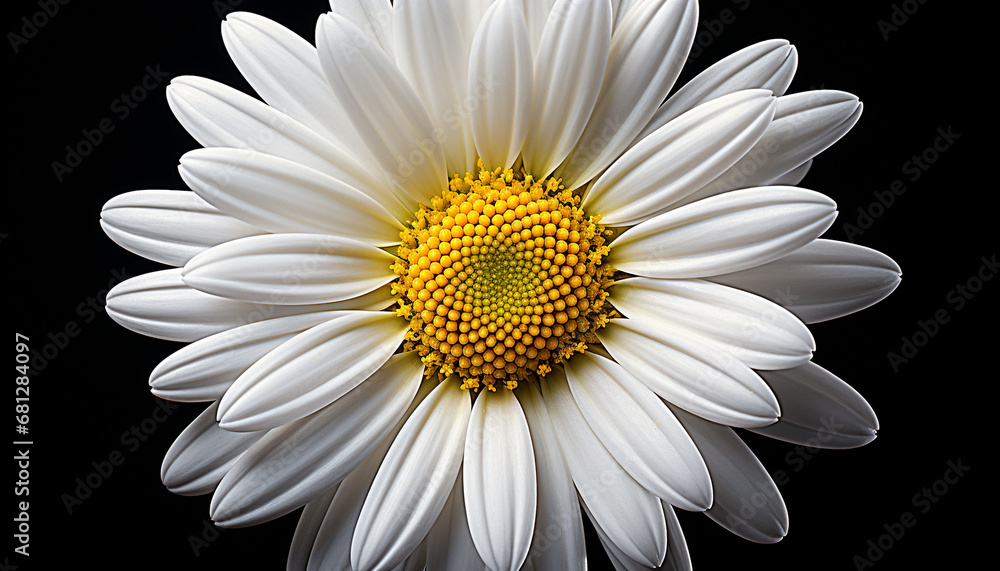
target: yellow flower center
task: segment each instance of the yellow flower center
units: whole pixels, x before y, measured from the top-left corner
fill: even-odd
[[[494,388],[497,383],[510,389],[534,373],[545,375],[553,366],[596,341],[595,331],[607,322],[604,287],[612,270],[600,264],[607,251],[602,227],[579,208],[580,199],[551,178],[539,181],[501,169],[453,177],[447,190],[416,212],[413,224],[403,232],[394,271],[399,277],[394,289],[401,296],[399,314],[411,321],[405,348],[418,351],[431,373],[460,376],[463,389]]]

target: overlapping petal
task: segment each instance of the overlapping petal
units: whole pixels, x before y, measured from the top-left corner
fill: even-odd
[[[247,431],[276,427],[306,416],[333,402],[354,388],[382,366],[397,349],[406,330],[407,323],[389,312],[343,311],[338,316],[299,334],[285,342],[252,365],[231,386],[220,401],[219,416],[222,426],[228,430]]]
[[[697,24],[698,4],[696,0],[641,0],[616,17],[602,86],[589,121],[574,148],[555,171],[567,188],[577,188],[596,176],[619,156],[648,122],[673,85],[683,66],[693,41]]]
[[[751,368],[758,369],[787,369],[809,362],[816,345],[807,327],[791,313],[780,306],[761,297],[743,291],[702,280],[664,280],[636,277],[616,282],[610,290],[609,299],[616,308],[632,320],[654,324],[663,322],[692,330],[691,334],[704,336],[721,345]]]
[[[887,297],[900,284],[901,270],[891,258],[875,250],[851,243],[819,239],[775,261],[745,270],[714,276],[711,280],[757,294],[783,306],[807,323],[821,322],[850,314],[868,307]]]
[[[676,203],[714,179],[737,161],[757,142],[771,122],[777,100],[768,92],[763,90],[746,90],[721,97],[694,109],[660,128],[623,155],[589,187],[583,203],[585,209],[602,214],[602,223],[611,226],[635,225],[663,213]]]
[[[338,101],[347,111],[346,121],[353,126],[364,146],[390,180],[395,184],[414,202],[426,203],[447,179],[445,155],[432,121],[413,88],[388,56],[352,22],[336,14],[327,14],[319,18],[316,32],[318,48],[323,71]]]
[[[533,64],[527,28],[519,0],[498,0],[486,11],[472,45],[468,85],[470,121],[476,150],[486,169],[510,168],[518,157],[528,132],[533,90]]]
[[[213,403],[204,411],[179,435],[165,455],[161,468],[161,479],[169,491],[181,495],[199,495],[211,493],[240,457],[265,435],[266,431],[239,433],[227,431],[219,427],[216,419],[217,403]]]
[[[788,515],[780,493],[768,472],[748,447],[730,427],[716,424],[674,408],[678,418],[689,432],[701,451],[711,474],[715,492],[715,504],[705,513],[715,522],[732,532],[748,540],[763,543],[774,543],[783,538],[788,528]]]
[[[633,478],[656,496],[686,510],[705,510],[712,505],[712,487],[708,471],[696,447],[681,425],[654,393],[615,362],[591,352],[576,356],[565,364],[566,377],[577,405],[591,428],[611,454]]]
[[[599,524],[607,531],[612,542],[631,558],[649,566],[657,566],[666,554],[666,524],[659,500],[634,480],[618,463],[593,432],[575,401],[564,374],[558,369],[551,372],[542,382],[546,406],[552,417],[561,449],[574,482],[584,504]]]
[[[212,516],[218,524],[230,527],[253,525],[272,519],[298,508],[341,481],[368,456],[389,433],[403,415],[416,393],[423,375],[423,365],[413,352],[398,354],[390,359],[364,382],[313,414],[270,431],[261,441],[254,445],[226,475],[213,497]]]
[[[627,319],[615,319],[598,332],[598,337],[616,361],[653,391],[666,400],[704,418],[727,425],[745,427],[764,426],[775,422],[779,416],[779,406],[768,386],[745,364],[724,349],[709,342],[688,337],[686,330],[666,323],[644,323]]]
[[[192,150],[181,158],[179,170],[183,179],[198,195],[226,214],[272,232],[314,232],[349,237],[382,247],[398,243],[402,225],[384,206],[358,189],[318,171],[295,162],[249,150],[222,148]]]
[[[192,257],[211,247],[234,239],[261,234],[265,231],[223,213],[190,191],[154,190],[141,190],[121,194],[109,200],[104,206],[101,213],[101,226],[110,238],[127,250],[152,260],[173,266],[182,266]]]
[[[808,363],[793,369],[778,371],[761,371],[761,375],[774,392],[785,413],[776,424],[751,430],[767,436],[808,447],[837,449],[858,447],[871,442],[876,436],[879,425],[873,409],[860,394],[846,383],[828,371],[813,363]]]
[[[231,241],[203,252],[185,264],[182,276],[185,283],[204,292],[232,299],[287,305],[303,305],[342,301],[358,297],[376,290],[398,278],[390,269],[395,257],[369,244],[348,238],[321,234],[294,233],[257,236]]]
[[[607,262],[621,270],[637,275],[656,278],[689,278],[706,277],[755,267],[780,258],[804,246],[815,239],[831,226],[836,216],[836,204],[823,194],[793,187],[762,187],[732,192],[700,201],[662,214],[629,229],[614,241]]]
[[[465,437],[471,413],[471,402],[467,393],[458,389],[454,380],[440,383],[412,414],[391,446],[373,482],[361,511],[351,546],[351,564],[357,570],[388,569],[399,563],[419,545],[440,513],[454,485],[461,463]]]
[[[583,132],[599,95],[607,63],[611,40],[613,12],[608,1],[581,2],[574,0],[557,0],[553,6],[545,25],[535,59],[534,80],[534,93],[529,131],[523,150],[525,170],[537,180],[547,177],[569,154]],[[581,36],[586,37],[586,42],[579,42]]]

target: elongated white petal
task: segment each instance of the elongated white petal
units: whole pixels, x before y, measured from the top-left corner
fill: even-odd
[[[530,39],[532,52],[534,60],[538,51],[545,25],[554,4],[556,0],[521,0]]]
[[[239,377],[221,399],[219,409],[221,426],[230,430],[245,431],[276,427],[313,413],[344,395],[380,368],[395,351],[408,327],[407,323],[390,312],[344,311],[338,316],[295,336],[259,360]]]
[[[533,63],[528,32],[519,0],[499,0],[493,4],[484,16],[472,45],[468,86],[469,101],[476,105],[471,111],[471,127],[476,149],[484,164],[485,169],[491,171],[497,168],[510,168],[520,153],[526,136],[531,115],[533,76]]]
[[[476,155],[467,105],[472,108],[472,102],[483,104],[471,96],[469,88],[469,51],[461,32],[466,22],[460,21],[454,7],[468,0],[396,0],[393,30],[396,47],[396,62],[400,71],[423,103],[441,145],[449,173],[474,172]],[[478,21],[472,23],[474,31],[478,25]]]
[[[101,226],[110,238],[125,249],[152,260],[174,266],[182,266],[192,257],[210,247],[235,239],[265,233],[263,230],[222,213],[192,192],[164,190],[143,190],[124,193],[113,198],[104,205],[101,214]]]
[[[316,541],[322,523],[339,487],[339,484],[323,494],[306,504],[300,516],[290,545],[289,554],[286,564],[286,571],[304,571],[308,570],[309,555]]]
[[[373,480],[385,456],[405,422],[436,385],[438,381],[425,378],[406,412],[390,433],[366,459],[342,481],[334,498],[330,504],[309,554],[308,571],[353,571],[350,560],[351,545],[358,519]]]
[[[626,14],[616,20],[603,82],[593,113],[574,148],[556,171],[568,189],[581,186],[601,172],[621,154],[648,122],[673,85],[683,66],[694,38],[698,17],[698,4],[696,0],[641,0],[633,5]]]
[[[593,523],[601,543],[616,569],[620,571],[691,571],[691,564],[686,543],[674,510],[672,506],[665,502],[661,502],[667,525],[668,540],[667,553],[663,561],[659,566],[651,567],[644,565],[633,560],[626,555],[610,540],[605,532],[588,512],[588,516]]]
[[[635,140],[636,143],[676,117],[708,101],[737,91],[751,89],[763,89],[771,91],[775,96],[782,96],[791,82],[797,66],[797,50],[785,40],[774,39],[760,42],[736,52],[711,66],[682,87],[661,105],[652,118]]]
[[[231,241],[201,253],[186,264],[182,274],[185,283],[199,290],[226,298],[286,305],[298,305],[342,301],[366,294],[396,279],[390,267],[396,257],[369,244],[348,238],[321,234],[270,234]]]
[[[331,11],[349,20],[371,39],[377,43],[390,58],[394,58],[393,15],[393,8],[390,0],[330,0]]]
[[[620,270],[642,276],[658,278],[680,278],[705,277],[747,269],[781,258],[814,240],[831,226],[836,216],[836,204],[822,194],[793,187],[763,187],[732,192],[710,198],[667,212],[627,230],[613,243],[608,262]]]
[[[348,20],[336,14],[327,14],[320,17],[316,31],[318,48],[323,71],[337,99],[348,113],[347,119],[357,132],[364,145],[387,176],[412,200],[425,203],[447,183],[445,157],[431,119],[414,90],[390,58],[356,26]]]
[[[810,361],[815,343],[807,327],[795,316],[780,306],[756,295],[704,280],[665,280],[637,277],[616,282],[610,291],[610,302],[629,319],[654,325],[663,322],[692,330],[693,334],[706,336],[721,345],[751,368],[758,369],[788,369]]]
[[[778,422],[770,426],[752,429],[760,434],[781,440],[810,447],[839,449],[859,447],[875,439],[879,425],[875,414],[871,407],[859,393],[839,378],[814,363],[808,363],[794,369],[762,372],[761,375],[775,393],[785,413]]]
[[[368,456],[389,433],[405,412],[417,391],[423,374],[423,364],[414,352],[395,355],[364,382],[324,408],[304,418],[272,430],[242,457],[222,481],[212,500],[212,519],[225,527],[243,527],[276,518],[301,506],[342,480]]]
[[[549,175],[568,155],[583,132],[597,100],[606,68],[611,39],[613,13],[610,2],[603,0],[580,2],[576,0],[556,0],[547,19],[535,60],[533,110],[528,134],[523,151],[525,169],[537,180]],[[587,37],[587,42],[581,42],[580,37]]]
[[[593,432],[576,403],[562,371],[556,368],[547,375],[542,385],[547,409],[551,416],[570,472],[584,503],[617,546],[630,557],[649,566],[657,566],[662,560],[666,551],[666,526],[659,500],[634,480],[618,463]]]
[[[217,403],[213,403],[194,420],[176,439],[166,454],[161,467],[161,478],[164,484],[171,492],[181,495],[199,495],[211,493],[229,470],[241,456],[265,435],[265,431],[245,433],[235,433],[220,429],[216,420]]]
[[[490,394],[480,394],[473,409],[465,442],[464,465],[464,477],[465,501],[471,535],[479,553],[488,567],[498,571],[515,571],[521,567],[529,549],[535,519],[537,490],[534,459],[528,425],[518,400],[509,389]]]
[[[428,569],[459,569],[473,571],[485,571],[489,569],[481,558],[471,535],[464,496],[463,476],[460,470],[453,490],[433,527],[425,540],[427,547],[427,559]]]
[[[180,349],[163,360],[152,372],[149,380],[153,394],[165,399],[184,402],[193,402],[217,400],[242,373],[260,358],[297,334],[337,316],[336,312],[326,311],[274,318],[244,325],[203,338]]]
[[[712,487],[708,471],[696,447],[679,423],[656,395],[617,363],[592,353],[577,355],[565,364],[566,377],[578,407],[592,429],[610,453],[633,478],[656,496],[686,510],[705,510],[712,505]]]
[[[112,319],[128,329],[147,336],[174,341],[190,342],[239,326],[263,320],[292,315],[339,309],[338,304],[323,304],[311,306],[283,306],[230,300],[201,292],[183,284],[180,268],[148,273],[125,281],[114,287],[107,295],[107,310]],[[350,308],[352,299],[342,304]]]
[[[598,336],[605,347],[624,368],[665,400],[707,419],[733,426],[762,426],[773,423],[779,417],[779,406],[768,386],[748,367],[723,349],[706,340],[688,337],[685,330],[665,323],[649,324],[627,319],[615,319],[600,331]]]
[[[586,548],[579,502],[575,488],[544,401],[535,383],[528,383],[516,393],[520,401],[529,427],[536,468],[538,491],[537,510],[531,546],[523,567],[524,571],[573,571],[584,568],[586,564]]]
[[[668,530],[669,541],[668,544],[668,551],[661,567],[665,571],[692,571],[692,566],[688,548],[683,532],[674,509],[670,505],[665,502],[661,502],[663,508]]]
[[[269,105],[309,127],[345,151],[355,153],[361,160],[370,161],[363,153],[358,153],[358,136],[350,126],[349,117],[350,110],[343,107],[334,96],[323,75],[316,49],[307,41],[283,26],[259,15],[245,12],[235,12],[228,15],[222,26],[223,39],[231,58],[252,87]]]
[[[901,276],[901,269],[891,258],[879,252],[859,245],[829,240],[817,240],[787,256],[767,264],[734,273],[715,276],[711,280],[757,294],[783,306],[807,323],[821,322],[850,314],[870,306],[885,298],[898,286]]]
[[[724,96],[697,107],[653,133],[618,159],[589,189],[583,204],[589,211],[602,214],[602,223],[613,226],[637,224],[664,212],[681,199],[713,180],[743,156],[757,141],[770,123],[777,100],[765,90],[747,90]]]
[[[710,422],[673,407],[673,409],[699,447],[711,473],[715,492],[715,504],[705,513],[715,522],[732,532],[748,540],[763,543],[773,543],[778,541],[786,534],[788,527],[788,516],[779,490],[766,470],[753,453],[731,428]]]
[[[419,545],[440,513],[453,487],[461,463],[465,436],[471,412],[471,403],[468,393],[459,389],[455,378],[440,384],[421,404],[405,424],[387,454],[372,485],[360,515],[351,548],[351,565],[358,571],[390,568],[399,563]]]
[[[281,112],[239,91],[214,81],[194,76],[184,76],[173,79],[167,91],[168,101],[177,119],[199,143],[206,147],[227,147],[253,150],[292,161],[316,170],[356,188],[377,200],[402,221],[412,214],[412,208],[402,202],[350,151],[337,146],[309,127]]]
[[[272,232],[314,232],[349,237],[382,247],[398,243],[402,224],[374,199],[355,188],[320,172],[288,160],[247,150],[220,148],[194,150],[182,156],[179,169],[182,178],[198,195],[227,214]]]
[[[779,98],[773,121],[759,141],[743,158],[715,180],[684,199],[681,204],[689,203],[735,189],[763,185],[814,157],[833,144],[849,131],[861,116],[862,105],[856,96],[844,92],[827,90],[818,90],[783,96]]]

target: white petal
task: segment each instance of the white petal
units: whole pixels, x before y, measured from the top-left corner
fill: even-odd
[[[705,513],[715,522],[734,533],[748,540],[761,543],[773,543],[778,541],[786,534],[788,527],[788,516],[780,493],[767,471],[752,452],[731,428],[710,422],[675,408],[678,419],[682,422],[702,452],[712,477],[715,493],[715,504]]]
[[[286,571],[307,571],[310,552],[315,544],[320,527],[339,487],[338,485],[306,504],[300,516],[290,545],[289,554],[286,564]]]
[[[712,487],[708,471],[697,449],[683,428],[658,397],[617,363],[592,353],[573,356],[564,366],[568,382],[576,402],[589,425],[615,459],[639,483],[656,496],[686,510],[706,510],[712,503]]]
[[[453,490],[440,515],[426,538],[428,569],[458,569],[472,571],[488,571],[480,556],[472,539],[466,509],[462,472],[460,471]]]
[[[358,153],[358,136],[350,126],[349,111],[338,103],[323,75],[316,49],[308,42],[290,30],[266,18],[248,12],[236,12],[228,15],[222,26],[224,42],[231,58],[252,87],[269,105],[309,127],[343,150],[356,154],[362,161],[371,162],[365,153]]]
[[[661,502],[667,525],[668,535],[667,553],[661,565],[655,567],[650,567],[634,561],[622,552],[611,540],[588,512],[588,516],[593,523],[601,543],[616,569],[622,571],[691,571],[691,565],[685,540],[677,518],[671,505],[665,502]]]
[[[773,115],[776,99],[765,90],[747,90],[721,97],[698,107],[662,127],[627,152],[599,177],[589,189],[583,204],[588,211],[602,214],[602,224],[616,226],[637,224],[664,212],[679,200],[713,180],[743,156],[758,140],[769,124]]]
[[[440,513],[453,487],[462,459],[464,441],[471,411],[469,393],[459,389],[457,380],[451,379],[441,383],[420,405],[403,427],[386,456],[372,486],[361,512],[351,547],[351,565],[358,571],[391,568],[402,560],[419,545]]]
[[[342,306],[351,307],[354,301],[308,306],[282,306],[231,300],[203,293],[183,284],[180,268],[149,273],[127,280],[114,287],[107,295],[107,312],[120,325],[140,334],[173,341],[191,342],[236,327],[266,319],[338,309]]]
[[[531,113],[533,78],[533,65],[528,32],[519,0],[499,0],[492,5],[484,16],[472,45],[468,87],[471,114],[471,127],[476,149],[483,162],[485,169],[491,171],[497,168],[510,168],[519,155],[526,136]]]
[[[423,364],[414,352],[395,355],[367,380],[324,408],[306,417],[271,431],[242,457],[222,481],[212,499],[212,519],[227,527],[242,527],[270,520],[296,509],[342,480],[367,457],[390,432],[403,415],[417,391],[423,374]]]
[[[756,369],[788,369],[810,361],[815,343],[808,329],[799,319],[783,308],[763,298],[740,290],[701,280],[665,280],[637,277],[616,282],[610,291],[609,301],[629,319],[652,324],[664,322],[691,330],[694,335],[705,336],[720,344],[750,367]]]
[[[658,565],[665,555],[667,542],[665,521],[659,500],[634,480],[618,463],[603,445],[588,424],[576,403],[562,371],[556,368],[547,375],[542,385],[547,409],[551,415],[565,459],[578,491],[586,506],[618,547],[631,558],[650,566]]]
[[[320,17],[316,32],[319,51],[323,71],[338,100],[348,113],[348,119],[367,149],[391,181],[413,200],[425,203],[446,188],[448,178],[443,151],[431,119],[417,95],[391,59],[355,25],[337,14],[327,14]]]
[[[182,274],[185,283],[199,290],[226,298],[286,305],[298,305],[342,301],[360,296],[376,290],[397,278],[390,268],[396,257],[369,244],[348,238],[319,234],[270,234],[231,241],[201,253],[186,264]]]
[[[533,57],[534,60],[538,51],[543,31],[547,20],[554,4],[557,0],[522,0],[522,6],[525,17],[530,38]]]
[[[624,17],[616,19],[602,87],[589,122],[573,150],[556,171],[567,188],[578,188],[600,173],[620,155],[649,121],[672,87],[683,66],[694,38],[698,17],[698,4],[696,0],[646,0],[635,3]]]
[[[460,31],[466,23],[459,20],[454,7],[468,0],[395,0],[395,13],[393,29],[396,46],[396,62],[402,75],[407,79],[424,106],[443,149],[448,173],[475,172],[476,153],[467,109],[475,102],[482,103],[471,96],[469,89],[469,50]],[[477,21],[472,23],[474,31],[478,25]]]
[[[575,571],[586,567],[586,547],[578,497],[550,417],[536,383],[532,382],[520,387],[517,393],[529,427],[536,468],[538,490],[537,511],[531,546],[523,567],[523,571]]]
[[[762,426],[773,423],[779,416],[778,403],[768,387],[749,367],[713,343],[685,335],[686,330],[664,323],[653,325],[626,319],[615,319],[599,332],[599,338],[605,347],[626,370],[667,401],[707,419],[733,426]]]
[[[359,516],[373,480],[388,450],[407,419],[437,384],[437,380],[424,379],[407,411],[390,433],[366,459],[342,481],[321,525],[310,553],[308,571],[353,571],[350,560],[351,544]]]
[[[738,91],[750,89],[765,89],[777,96],[783,95],[794,75],[797,65],[797,50],[786,41],[775,39],[760,42],[743,49],[721,60],[704,71],[682,87],[661,105],[647,125],[634,141],[638,142],[663,125],[684,113],[708,101]]]
[[[607,64],[611,38],[613,13],[610,2],[603,0],[580,2],[576,0],[557,0],[553,6],[545,26],[535,60],[533,109],[529,131],[523,151],[525,168],[537,181],[548,176],[568,155],[580,137],[594,108],[601,86]]]
[[[398,243],[402,225],[378,202],[361,191],[327,175],[294,162],[249,150],[213,148],[190,151],[181,157],[179,171],[186,183],[201,197],[227,214],[273,232],[316,232],[348,237],[382,247]]]
[[[899,266],[886,255],[862,246],[832,240],[817,240],[789,255],[770,263],[738,272],[716,276],[711,280],[757,294],[783,306],[807,323],[821,322],[850,314],[870,306],[888,296],[899,285],[901,274]]]
[[[831,226],[836,216],[836,204],[822,194],[793,187],[763,187],[732,192],[710,198],[667,212],[631,228],[618,237],[612,245],[608,263],[625,272],[655,278],[679,278],[706,277],[755,267],[782,257],[809,243]]]
[[[161,468],[161,478],[164,484],[171,492],[181,495],[199,495],[211,493],[229,470],[245,452],[265,435],[266,431],[243,433],[235,433],[221,429],[216,421],[217,403],[213,403],[204,411],[179,435],[165,455]]]
[[[793,443],[816,448],[853,448],[869,443],[875,438],[879,425],[875,414],[871,407],[859,393],[839,378],[814,363],[809,363],[790,370],[761,372],[761,375],[775,393],[785,413],[776,424],[752,430],[760,434]]]
[[[286,316],[252,323],[224,331],[189,344],[164,359],[152,372],[149,380],[153,394],[165,399],[183,402],[199,402],[219,399],[234,381],[257,360],[297,334],[335,317],[339,314],[329,311]]]
[[[240,431],[257,430],[279,426],[313,413],[344,395],[380,368],[395,351],[408,327],[408,323],[391,312],[345,311],[338,316],[295,336],[256,362],[237,379],[220,401],[220,422],[225,429]]]
[[[405,220],[412,215],[412,207],[402,202],[349,151],[335,145],[312,129],[283,113],[241,92],[214,81],[198,77],[186,76],[173,79],[167,90],[168,102],[177,119],[199,143],[206,147],[227,147],[254,150],[298,163],[326,174],[360,190],[376,199],[401,220]]]
[[[862,105],[856,96],[838,91],[818,90],[784,96],[779,98],[773,121],[759,141],[743,158],[715,180],[680,202],[685,204],[731,190],[763,185],[814,157],[833,144],[849,131],[861,116]]]
[[[238,238],[264,233],[265,231],[224,214],[200,198],[194,192],[163,190],[140,190],[119,195],[106,202],[101,213],[101,226],[111,239],[127,250],[152,260],[174,266],[181,266],[193,256],[210,247]]]
[[[330,0],[331,11],[349,20],[370,38],[377,43],[390,58],[394,58],[393,17],[393,8],[390,0]]]
[[[463,482],[470,532],[477,549],[487,566],[496,571],[516,571],[524,561],[530,545],[536,513],[536,478],[532,443],[524,413],[512,391],[503,389],[495,393],[485,392],[479,395],[473,408],[465,442]]]
[[[662,505],[667,525],[669,538],[667,554],[661,567],[665,571],[691,571],[692,567],[689,552],[683,532],[674,509],[667,502],[662,502]]]

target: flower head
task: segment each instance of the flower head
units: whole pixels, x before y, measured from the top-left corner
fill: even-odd
[[[694,38],[698,7],[695,0],[483,0],[334,0],[317,24],[316,47],[272,21],[245,12],[230,15],[222,29],[229,54],[264,102],[205,78],[176,77],[168,90],[170,107],[203,148],[182,156],[180,174],[192,191],[141,190],[113,198],[101,213],[104,229],[122,247],[174,267],[126,281],[108,295],[108,311],[119,323],[142,334],[191,343],[164,360],[150,376],[153,393],[171,400],[212,403],[175,442],[163,463],[163,482],[177,494],[212,494],[211,516],[221,526],[255,525],[304,507],[289,558],[289,568],[585,569],[582,513],[591,519],[610,557],[625,567],[689,569],[690,563],[674,508],[704,512],[720,525],[752,541],[773,542],[785,535],[788,518],[776,486],[732,427],[802,444],[823,428],[829,448],[860,446],[874,438],[878,422],[862,396],[811,360],[815,344],[805,324],[850,314],[887,296],[899,281],[899,268],[888,258],[867,248],[820,239],[837,214],[832,200],[799,186],[814,157],[850,130],[862,111],[856,96],[827,90],[785,95],[798,61],[794,47],[782,40],[763,41],[728,57],[670,94]],[[740,511],[741,497],[767,498],[752,515]],[[832,433],[824,421],[833,415],[842,421]]]

